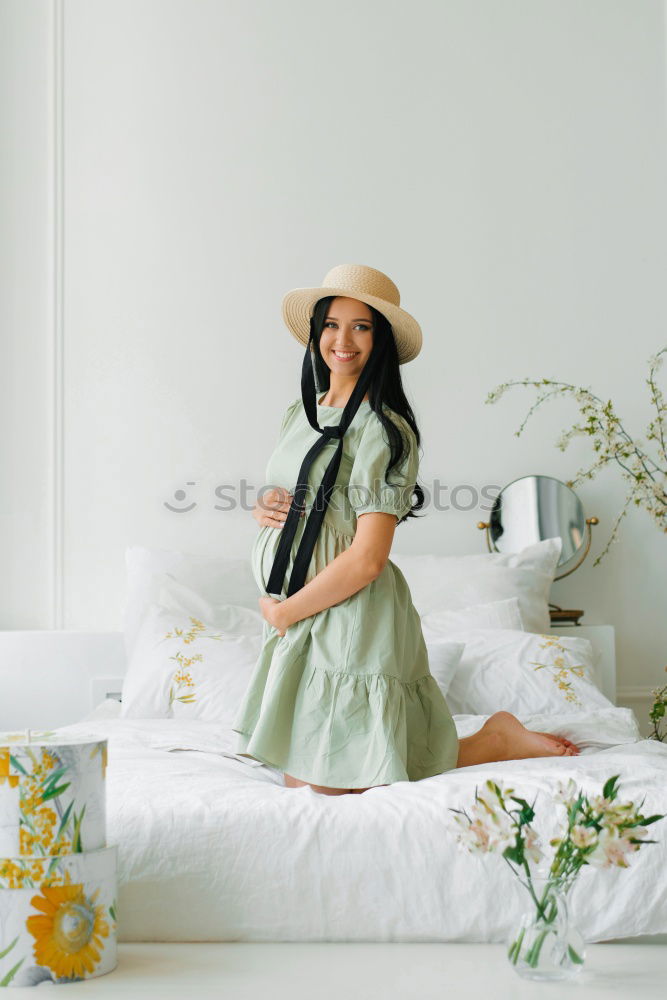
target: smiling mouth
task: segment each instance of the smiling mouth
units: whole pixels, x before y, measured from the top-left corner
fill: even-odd
[[[358,355],[359,352],[339,352],[333,349],[332,352],[337,359],[343,361],[347,361],[351,360]]]

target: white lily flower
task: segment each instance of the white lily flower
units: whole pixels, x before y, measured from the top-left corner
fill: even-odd
[[[456,831],[456,838],[459,844],[467,849],[472,853],[486,853],[489,849],[489,838],[487,828],[477,820],[470,822],[463,817],[456,816],[456,821],[458,828]]]
[[[458,842],[472,852],[483,853],[501,851],[516,842],[516,828],[511,817],[501,810],[492,810],[488,800],[480,795],[471,808],[470,819],[460,814],[455,814],[453,827]]]
[[[490,813],[478,802],[472,807],[473,825],[478,833],[479,838],[484,838],[485,849],[492,851],[498,850],[502,851],[508,846],[516,842],[516,831],[512,818],[500,810]]]
[[[578,848],[583,849],[588,847],[595,843],[597,839],[597,831],[592,827],[587,827],[577,824],[572,828],[570,836],[573,844]]]
[[[455,834],[457,842],[462,846],[467,848],[471,852],[483,852],[488,850],[488,836],[483,826],[476,820],[471,822],[467,817],[456,813],[453,818],[453,830]]]
[[[553,796],[555,802],[564,804],[568,807],[577,799],[577,786],[574,780],[570,778],[565,786],[562,782],[558,782],[557,788]]]
[[[603,824],[616,824],[630,819],[635,806],[634,802],[613,802],[605,811],[602,820]]]
[[[589,802],[594,812],[608,815],[610,810],[613,806],[613,803],[607,798],[600,795],[597,795],[590,797]]]
[[[545,856],[540,848],[541,842],[536,832],[532,827],[526,826],[524,829],[524,855],[530,861],[536,864]]]
[[[585,860],[594,867],[607,868],[612,866],[629,867],[626,860],[627,856],[637,850],[639,845],[632,844],[626,836],[620,836],[617,827],[605,827],[599,832],[598,842],[593,851]]]

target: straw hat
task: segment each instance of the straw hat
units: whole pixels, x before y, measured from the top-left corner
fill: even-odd
[[[314,306],[318,299],[328,296],[342,296],[357,299],[376,308],[391,324],[397,347],[399,364],[403,364],[417,357],[422,345],[422,331],[416,320],[400,306],[400,296],[398,288],[390,278],[379,270],[363,265],[348,264],[335,266],[326,274],[321,287],[292,289],[284,297],[282,303],[282,316],[289,330],[302,345],[308,347],[310,332],[310,320]]]

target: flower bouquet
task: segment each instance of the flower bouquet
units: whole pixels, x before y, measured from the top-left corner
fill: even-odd
[[[561,979],[576,976],[584,963],[584,941],[568,915],[567,894],[584,865],[601,868],[616,866],[627,868],[629,856],[643,845],[656,842],[646,838],[649,825],[664,817],[662,813],[646,817],[640,811],[643,803],[617,801],[619,776],[615,775],[605,782],[601,795],[589,797],[570,779],[566,785],[559,783],[554,799],[566,808],[566,825],[561,834],[548,842],[555,849],[548,868],[540,840],[532,824],[536,814],[532,805],[501,784],[487,779],[482,792],[476,791],[470,816],[465,810],[454,809],[454,827],[459,844],[476,853],[500,853],[529,894],[533,907],[524,915],[509,945],[508,959],[519,975],[533,979]],[[541,864],[536,872],[530,867]]]

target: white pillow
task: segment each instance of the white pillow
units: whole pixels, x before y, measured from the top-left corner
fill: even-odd
[[[471,628],[504,628],[524,631],[519,604],[519,599],[515,596],[504,600],[474,605],[458,610],[442,610],[429,612],[421,617],[422,626],[425,636],[436,638],[441,637],[449,631]]]
[[[463,645],[459,656],[450,658],[440,650],[440,645],[455,632],[460,633],[472,628],[492,628],[522,630],[523,626],[519,609],[518,598],[514,597],[506,600],[471,606],[457,611],[441,611],[428,613],[421,618],[422,630],[428,651],[430,667],[442,691],[446,694],[463,652]]]
[[[177,551],[153,549],[137,545],[126,547],[127,590],[123,621],[126,652],[128,660],[147,609],[151,604],[158,603],[158,591],[166,575],[176,582],[183,585],[200,597],[210,606],[229,604],[248,608],[259,613],[257,586],[253,577],[250,559],[233,559],[222,556],[205,556]]]
[[[260,653],[263,639],[261,631],[248,632],[248,609],[228,605],[219,609],[220,619],[225,623],[213,625],[189,614],[153,604],[146,613],[132,652],[122,689],[121,716],[133,718],[184,718],[218,722],[230,729]]]
[[[488,553],[476,555],[454,556],[392,554],[391,559],[402,571],[409,585],[414,606],[422,616],[433,611],[458,610],[473,605],[517,597],[524,629],[529,632],[545,633],[551,626],[548,604],[549,593],[562,548],[561,536],[530,545],[518,553]]]
[[[596,655],[589,640],[579,637],[538,634],[506,629],[471,629],[447,633],[447,639],[465,641],[465,649],[453,675],[443,675],[444,693],[452,714],[490,715],[499,710],[509,711],[521,719],[534,714],[581,714],[593,708],[614,707],[594,683],[596,672]]]
[[[435,634],[428,638],[424,636],[426,645],[430,671],[442,690],[442,679],[453,677],[465,648],[465,642],[444,638],[440,638]]]
[[[253,610],[243,605],[239,605],[234,601],[210,602],[200,593],[173,579],[169,573],[153,574],[152,582],[156,596],[155,603],[172,611],[177,611],[199,617],[213,627],[230,629],[230,622],[234,630],[250,634],[258,634],[262,632],[265,621],[260,611],[257,598]]]

